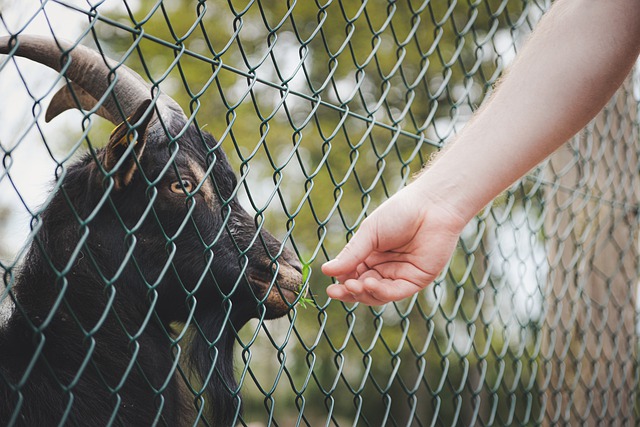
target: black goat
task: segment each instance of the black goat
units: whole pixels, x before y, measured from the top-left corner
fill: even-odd
[[[8,321],[0,327],[0,425],[55,426],[63,420],[72,425],[192,425],[199,409],[207,414],[211,425],[230,425],[241,409],[233,369],[234,332],[252,318],[275,318],[288,313],[302,279],[298,259],[270,234],[257,230],[255,222],[235,200],[236,178],[223,151],[212,136],[192,125],[176,102],[155,90],[136,73],[90,49],[35,36],[0,37],[0,53],[23,56],[62,72],[70,82],[54,96],[46,115],[47,121],[69,108],[93,109],[101,101],[96,113],[118,124],[106,146],[67,168],[61,186],[39,218],[39,229],[21,267],[7,285],[15,307]],[[177,323],[196,325],[185,340],[176,345],[170,328]],[[204,388],[201,399],[199,386],[188,386],[187,377]]]

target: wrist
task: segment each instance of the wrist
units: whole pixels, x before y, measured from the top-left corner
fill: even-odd
[[[471,121],[456,139],[439,154],[437,158],[422,171],[413,182],[421,198],[437,204],[450,212],[466,224],[481,210],[522,174],[519,170],[528,167],[520,161],[504,161],[504,151],[509,141],[508,135],[495,131],[488,140],[485,124]]]
[[[445,180],[439,176],[426,171],[421,174],[408,186],[414,193],[414,200],[418,200],[421,208],[431,220],[446,223],[451,230],[459,233],[481,208],[475,209],[473,205],[466,195],[464,187],[458,184],[457,180]]]

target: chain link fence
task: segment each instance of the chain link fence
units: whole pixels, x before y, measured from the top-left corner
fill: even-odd
[[[274,1],[112,0],[91,2],[67,1],[0,1],[0,35],[39,34],[89,47],[132,68],[153,86],[176,99],[193,125],[212,134],[238,176],[233,191],[254,220],[253,246],[266,245],[254,228],[269,230],[298,256],[304,273],[300,291],[283,317],[267,321],[259,295],[244,295],[256,306],[242,323],[233,320],[243,305],[232,299],[249,267],[229,281],[237,285],[230,293],[216,288],[222,299],[206,309],[221,315],[220,329],[210,337],[197,315],[171,322],[151,300],[139,308],[146,320],[141,324],[119,323],[128,343],[121,355],[128,368],[116,378],[107,372],[89,388],[111,413],[107,425],[126,425],[126,394],[136,374],[149,375],[153,367],[142,364],[142,353],[156,322],[166,326],[162,349],[173,365],[161,386],[149,380],[138,393],[151,393],[152,424],[169,425],[171,387],[187,397],[179,419],[186,425],[365,426],[639,425],[636,409],[638,383],[636,295],[638,271],[638,79],[634,73],[599,116],[572,141],[481,212],[465,230],[447,270],[431,287],[407,300],[380,307],[364,307],[329,300],[323,290],[332,280],[318,273],[321,263],[337,254],[367,214],[411,179],[429,157],[454,137],[491,89],[551,3],[547,1]],[[29,264],[28,247],[42,245],[41,221],[54,193],[61,190],[66,171],[86,153],[97,153],[107,142],[113,126],[90,111],[70,111],[45,124],[44,112],[64,80],[57,72],[11,54],[0,56],[0,157],[0,272],[0,399],[11,404],[0,415],[0,425],[26,425],[27,414],[40,411],[51,415],[38,425],[87,425],[91,420],[74,418],[84,380],[109,350],[99,345],[101,334],[114,325],[108,319],[119,314],[109,304],[93,307],[95,318],[89,329],[75,318],[83,332],[76,349],[83,363],[62,376],[45,352],[55,324],[31,318],[27,335],[16,338],[11,331],[14,317],[26,313],[16,288]],[[183,228],[157,237],[171,255],[157,281],[172,274],[180,247],[173,244]],[[62,289],[43,316],[79,315]],[[146,197],[135,202],[148,207],[139,223],[153,222],[158,203],[152,194],[158,183],[150,180]],[[42,369],[51,400],[30,402],[28,392]],[[209,364],[208,375],[197,375],[185,357],[192,348],[203,352]],[[211,381],[232,402],[229,421],[220,421],[221,403],[206,392]],[[198,276],[213,276],[220,249],[216,243],[197,242],[211,258]],[[171,297],[176,306],[208,300],[185,287]],[[87,239],[68,249],[70,266],[91,253]],[[52,287],[72,282],[73,267],[63,272],[50,266],[56,281],[38,285]],[[232,263],[246,261],[248,249],[236,244],[227,250]],[[123,257],[122,271],[144,262],[127,239],[132,256]],[[74,218],[89,232],[100,229],[98,216]],[[101,275],[98,286],[119,292],[126,284]],[[220,184],[212,166],[197,185]],[[121,224],[128,239],[140,237],[143,230]],[[118,204],[115,191],[105,193],[104,205]],[[225,359],[223,334],[230,336],[231,354]],[[270,252],[271,265],[277,267],[283,258]],[[16,341],[31,342],[28,355]],[[20,358],[30,362],[14,366],[6,361]],[[228,217],[222,228],[232,234]],[[188,223],[193,212],[178,220]]]

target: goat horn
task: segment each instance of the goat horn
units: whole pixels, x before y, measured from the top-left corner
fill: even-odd
[[[46,37],[31,35],[21,35],[14,38],[8,36],[0,37],[0,54],[7,54],[15,49],[15,54],[45,65],[59,72],[68,65],[65,71],[66,77],[73,82],[66,85],[55,94],[44,118],[48,121],[67,109],[74,108],[92,109],[105,94],[115,76],[108,76],[111,72],[118,76],[110,96],[105,97],[96,113],[116,124],[122,122],[124,118],[133,114],[142,102],[153,97],[151,85],[146,82],[135,72],[126,66],[118,63],[89,48],[66,41],[61,41]],[[156,105],[163,119],[169,120],[177,114],[184,118],[184,113],[178,104],[167,95],[160,93],[157,100]],[[63,53],[69,55],[63,58]]]

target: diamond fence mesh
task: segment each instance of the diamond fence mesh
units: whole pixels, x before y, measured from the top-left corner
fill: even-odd
[[[145,196],[129,201],[142,209],[134,226],[118,215],[121,253],[98,253],[102,212],[120,204],[118,189],[102,186],[98,208],[87,215],[71,200],[52,207],[55,192],[64,194],[70,166],[89,151],[89,163],[98,164],[113,125],[97,117],[97,107],[68,112],[45,124],[44,112],[65,78],[55,71],[16,56],[14,50],[0,57],[0,156],[0,270],[4,275],[0,295],[0,391],[1,425],[306,425],[310,426],[559,425],[637,425],[636,406],[638,384],[636,294],[638,271],[638,86],[634,73],[599,116],[576,138],[483,210],[466,228],[447,270],[431,287],[407,300],[378,308],[331,302],[323,291],[332,280],[319,274],[319,265],[339,252],[368,212],[407,183],[432,154],[449,142],[492,88],[549,5],[547,1],[258,1],[0,1],[0,33],[19,41],[25,33],[42,35],[83,45],[132,68],[152,85],[149,93],[165,92],[177,101],[195,127],[210,132],[218,142],[208,148],[204,174],[195,184],[202,192],[213,183],[223,220],[214,240],[194,239],[197,283],[215,282],[212,299],[190,288],[180,265],[180,237],[199,214],[185,183],[179,185],[190,209],[176,214],[180,226],[153,235],[167,256],[148,260],[143,254],[146,224],[157,224],[162,213],[161,181],[145,178]],[[240,290],[249,286],[249,248],[224,237],[238,232],[227,209],[236,194],[252,218],[251,247],[268,246],[256,229],[270,230],[282,243],[279,252],[268,252],[272,268],[281,268],[284,244],[292,249],[303,266],[303,279],[284,316],[269,321],[262,296]],[[42,229],[49,209],[86,233],[65,250],[65,268],[44,263],[49,283],[24,283],[24,271],[34,267],[28,247],[47,248]],[[126,272],[135,268],[144,277],[147,262],[158,272],[144,280],[145,298],[129,302],[144,318],[133,324],[112,302],[130,286]],[[238,178],[231,195],[225,195],[217,174],[223,148]],[[177,167],[182,137],[165,129],[167,161],[160,176]],[[85,256],[91,259],[95,280],[78,285],[72,275]],[[59,329],[78,340],[61,353],[49,352]],[[75,288],[96,287],[106,299],[72,301]],[[99,407],[108,417],[86,416],[86,394],[100,396]],[[218,263],[243,264],[240,273],[221,278]],[[186,354],[199,351],[208,368],[199,372]],[[214,329],[195,309],[198,302],[216,320]],[[108,372],[110,358],[120,358],[126,368]],[[116,273],[99,269],[111,258],[118,260]],[[186,307],[187,315],[175,319],[164,312]],[[28,328],[15,332],[16,317],[27,318]],[[60,354],[81,362],[61,368]],[[33,388],[46,388],[47,399],[34,399]],[[144,358],[150,347],[160,351],[155,362]],[[38,313],[31,311],[39,297],[48,301]],[[84,308],[93,313],[89,324],[81,318]],[[168,309],[161,304],[163,292],[169,292]],[[102,345],[110,334],[118,337],[108,347]],[[280,284],[271,277],[270,286],[277,294]],[[103,167],[105,183],[114,177]],[[185,402],[174,403],[175,389]]]

